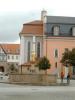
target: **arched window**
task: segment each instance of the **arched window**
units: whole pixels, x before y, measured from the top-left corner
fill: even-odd
[[[30,41],[28,41],[28,43],[27,47],[28,45],[27,49],[28,53],[27,56],[27,60],[30,61]]]
[[[55,49],[54,54],[55,58],[58,58],[58,51],[59,50]]]
[[[37,45],[37,58],[40,58],[40,42],[38,42]]]

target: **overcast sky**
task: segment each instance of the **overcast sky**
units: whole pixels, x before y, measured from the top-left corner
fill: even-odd
[[[47,10],[48,14],[48,15],[63,16],[71,16],[75,17],[75,0],[0,0],[0,41],[1,43],[6,42],[10,42],[19,43],[19,32],[21,31],[23,23],[34,20],[36,20],[40,19],[40,14],[42,9],[43,9]]]

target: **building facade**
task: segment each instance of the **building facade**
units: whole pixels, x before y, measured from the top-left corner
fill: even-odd
[[[47,71],[49,74],[53,74],[58,73],[59,76],[62,69],[63,70],[66,77],[66,72],[67,74],[68,70],[65,66],[64,68],[60,62],[62,57],[62,55],[66,49],[72,50],[70,49],[75,48],[75,19],[74,17],[70,17],[54,16],[49,16],[47,15],[47,11],[42,11],[41,14],[41,20],[34,21],[27,23],[23,24],[23,28],[21,32],[20,33],[20,39],[21,43],[20,50],[20,65],[24,64],[32,60],[34,56],[39,58],[45,56],[48,58],[51,64],[51,68]],[[73,70],[72,68],[71,70]],[[71,72],[72,74],[72,71]]]
[[[19,64],[20,48],[20,44],[0,44],[0,71],[6,73],[9,71],[9,66],[10,68],[11,64],[15,64],[14,65],[17,69]]]

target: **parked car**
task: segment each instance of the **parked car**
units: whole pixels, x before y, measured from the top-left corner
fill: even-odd
[[[0,72],[0,80],[5,80],[9,79],[9,76],[4,74],[3,72]]]
[[[4,77],[4,73],[2,72],[0,72],[0,79],[1,81]]]

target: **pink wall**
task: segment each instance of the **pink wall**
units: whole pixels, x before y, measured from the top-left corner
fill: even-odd
[[[71,50],[73,48],[75,48],[75,41],[74,37],[51,37],[46,40],[44,38],[43,45],[43,55],[46,56],[47,56],[47,57],[50,61],[51,65],[51,69],[47,71],[49,72],[47,73],[55,73],[55,68],[56,70],[55,66],[55,62],[57,62],[58,69],[60,72],[61,68],[61,63],[60,62],[62,55],[63,51],[64,53],[65,48],[69,48]],[[57,59],[54,57],[54,50],[57,49],[58,49],[58,53],[59,55]]]

